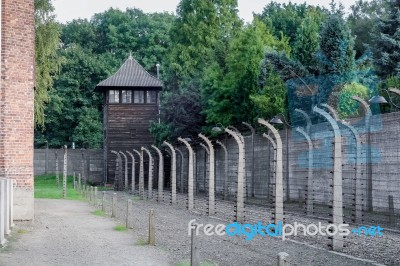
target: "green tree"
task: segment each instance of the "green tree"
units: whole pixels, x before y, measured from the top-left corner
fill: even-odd
[[[151,131],[159,140],[166,136],[177,136],[183,134],[196,134],[204,124],[203,108],[200,93],[205,74],[211,65],[216,65],[220,68],[225,68],[226,52],[229,41],[242,24],[237,14],[237,0],[219,0],[215,1],[205,0],[182,0],[177,9],[177,17],[170,32],[171,40],[167,65],[164,69],[163,77],[165,81],[165,91],[162,97],[162,125],[152,125]]]
[[[337,106],[336,105],[340,118],[344,119],[355,115],[359,115],[358,113],[359,107],[358,103],[352,100],[352,96],[358,96],[366,100],[370,99],[369,98],[369,89],[363,85],[358,83],[352,82],[344,85],[339,94]]]
[[[296,37],[293,46],[293,58],[299,60],[302,64],[308,68],[312,68],[316,66],[315,58],[315,54],[318,50],[319,46],[319,25],[312,12],[306,17],[301,23],[296,33]]]
[[[359,0],[351,6],[351,12],[347,18],[352,34],[356,36],[355,43],[356,57],[362,56],[367,50],[373,42],[373,34],[376,30],[375,26],[378,22],[380,18],[384,16],[389,6],[389,0],[373,0],[369,1],[363,0]]]
[[[384,78],[393,75],[400,77],[400,37],[399,33],[400,27],[400,0],[392,0],[388,9],[388,16],[386,19],[385,17],[380,19],[377,25],[376,33],[374,36],[374,42],[372,46],[374,61],[378,75]]]
[[[264,24],[257,19],[255,19],[252,24],[246,26],[244,30],[236,37],[231,42],[228,51],[228,55],[226,61],[227,73],[225,73],[215,65],[215,66],[209,69],[202,93],[205,105],[204,112],[206,114],[207,122],[212,126],[219,122],[225,125],[234,124],[239,124],[243,121],[251,121],[258,115],[254,103],[259,95],[259,91],[258,78],[260,74],[260,65],[266,48],[279,50],[288,53],[291,51],[286,37],[282,37],[278,39],[274,37],[270,29]],[[250,98],[251,94],[254,97]]]
[[[37,127],[42,128],[44,127],[45,119],[44,113],[47,105],[50,99],[49,96],[49,92],[53,86],[53,80],[59,69],[60,63],[60,59],[57,54],[57,50],[60,44],[60,26],[55,22],[54,8],[50,0],[34,0],[35,10],[35,77],[36,81],[35,86],[35,96],[34,109],[35,123]]]
[[[354,44],[354,38],[352,35],[350,30],[343,17],[343,11],[339,9],[340,10],[333,10],[332,14],[327,19],[323,24],[320,33],[320,49],[317,55],[317,59],[319,62],[320,74],[328,74],[332,73],[341,74],[345,74],[354,71],[356,67]]]

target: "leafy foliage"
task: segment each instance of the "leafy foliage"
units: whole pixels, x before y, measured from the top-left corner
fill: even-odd
[[[369,89],[366,87],[358,83],[352,83],[344,85],[339,95],[339,101],[337,107],[338,113],[340,117],[340,118],[344,119],[350,117],[350,116],[359,115],[358,111],[359,107],[359,105],[356,101],[352,100],[352,96],[358,96],[363,99],[368,100],[369,98]]]
[[[56,75],[60,65],[61,61],[57,54],[57,49],[59,48],[60,34],[60,27],[55,21],[54,8],[52,5],[50,0],[34,0],[35,10],[35,60],[36,64],[35,69],[35,77],[36,81],[35,86],[35,98],[34,107],[35,125],[39,128],[43,128],[45,121],[45,115],[44,115],[46,106],[50,100],[49,93],[53,86],[54,75]]]

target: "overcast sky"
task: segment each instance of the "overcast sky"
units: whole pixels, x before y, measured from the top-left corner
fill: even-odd
[[[57,16],[60,22],[66,22],[78,18],[85,18],[89,19],[96,13],[100,13],[111,7],[125,10],[127,7],[132,8],[138,8],[146,12],[159,12],[166,11],[175,13],[176,8],[180,0],[52,0],[55,7]],[[268,0],[238,0],[239,8],[239,16],[248,22],[251,22],[253,12],[260,13],[265,5],[272,1]],[[308,0],[307,3],[313,5],[321,5],[327,7],[329,6],[330,0]],[[344,0],[344,4],[347,10],[356,0]],[[291,3],[301,3],[306,2],[303,0],[292,0]],[[286,3],[291,2],[288,0],[276,0],[276,2]]]

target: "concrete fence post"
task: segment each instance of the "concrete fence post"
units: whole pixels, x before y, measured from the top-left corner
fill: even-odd
[[[343,224],[343,206],[342,183],[342,143],[340,130],[338,125],[334,118],[325,111],[315,106],[313,109],[314,112],[324,117],[329,123],[333,129],[334,137],[333,165],[333,185],[332,208],[333,211],[332,216],[333,220],[333,224],[338,225]],[[342,235],[336,234],[332,237],[332,249],[335,251],[339,251],[343,249],[343,241],[344,239]]]
[[[243,136],[237,131],[232,130],[225,127],[225,132],[233,137],[237,143],[239,151],[238,165],[237,172],[237,191],[236,214],[236,222],[243,223],[245,218],[244,215],[245,208],[246,184],[245,175],[246,177],[245,160],[245,145]]]
[[[152,198],[153,180],[154,163],[154,159],[153,159],[152,155],[148,149],[144,147],[141,148],[141,150],[146,152],[149,158],[149,163],[148,180],[148,197],[149,199]]]
[[[135,159],[133,155],[130,151],[126,151],[127,154],[130,155],[130,156],[132,160],[131,177],[131,194],[134,194],[135,190]]]
[[[290,264],[288,260],[289,259],[289,255],[288,254],[284,252],[280,252],[278,255],[277,265],[280,266],[290,266]]]
[[[179,141],[185,144],[189,152],[189,156],[188,183],[188,210],[192,210],[194,207],[194,162],[193,164],[194,157],[194,153],[192,148],[188,141],[179,137],[178,140]]]
[[[142,200],[144,197],[144,157],[143,150],[140,151],[140,152],[134,149],[133,151],[138,154],[139,158],[140,158],[139,171],[139,195]]]
[[[78,173],[78,191],[81,192],[82,190],[82,186],[81,173]]]
[[[74,171],[73,174],[73,187],[76,191],[76,175]]]
[[[104,190],[102,193],[102,211],[105,212],[106,210],[105,205],[105,201],[106,193]]]
[[[313,203],[313,196],[314,198],[313,191],[314,188],[313,183],[313,145],[310,136],[304,130],[300,128],[296,128],[296,131],[302,135],[307,141],[308,145],[308,174],[307,178],[306,199],[306,207],[307,215],[313,215],[314,208]],[[300,193],[299,191],[299,195],[300,197]]]
[[[274,216],[275,224],[277,224],[284,221],[283,204],[283,199],[284,195],[283,190],[283,160],[282,141],[278,131],[269,123],[263,119],[258,119],[258,123],[267,127],[272,133],[274,135],[276,147],[276,160],[275,183],[275,207]]]
[[[200,259],[198,246],[198,242],[196,233],[198,225],[196,224],[194,224],[192,229],[191,230],[191,266],[200,266]]]
[[[86,187],[86,183],[85,168],[85,149],[83,148],[81,148],[81,176],[83,180],[83,183]]]
[[[6,187],[6,182],[4,179],[0,179],[0,247],[4,246],[5,242],[6,242],[5,237],[5,226],[6,220],[5,222],[6,214],[5,216],[6,210],[6,197],[5,193]]]
[[[120,151],[118,152],[123,156],[125,164],[124,162],[124,190],[128,190],[128,181],[129,183],[128,176],[128,159],[124,152]]]
[[[202,134],[199,134],[199,137],[203,139],[207,144],[208,145],[209,157],[209,175],[208,180],[209,178],[208,185],[209,185],[208,192],[208,214],[211,215],[215,214],[215,151],[212,143],[211,140]]]
[[[97,206],[97,199],[98,189],[96,185],[94,188],[94,201],[93,199],[94,206]]]
[[[164,144],[171,150],[171,204],[176,204],[176,163],[176,152],[174,147],[169,143],[165,141],[164,140]]]
[[[367,190],[367,210],[371,212],[373,211],[373,195],[372,190],[373,192],[372,167],[372,160],[371,137],[371,127],[370,122],[372,114],[371,111],[369,104],[361,98],[357,96],[352,96],[352,99],[356,101],[360,104],[364,111],[365,115],[365,123],[367,139],[367,154],[366,159],[367,167],[366,172],[367,178],[366,182]]]
[[[391,224],[395,224],[396,220],[395,222],[395,218],[394,205],[393,196],[391,195],[388,196],[389,210],[389,223]]]
[[[273,138],[269,135],[265,133],[263,133],[263,137],[269,140],[273,148],[273,152],[272,159],[273,157],[272,164],[272,170],[273,168],[272,175],[272,180],[268,180],[268,177],[267,180],[268,188],[267,195],[269,200],[271,196],[271,194],[274,199],[275,197],[275,193],[273,185],[275,185],[276,175],[276,143]],[[271,185],[271,189],[270,187]],[[272,188],[272,192],[271,190]]]
[[[154,246],[155,244],[155,216],[154,211],[155,210],[151,209],[149,215],[149,235],[148,244]]]
[[[55,151],[55,165],[56,171],[55,169],[56,173],[56,184],[57,188],[59,188],[59,184],[60,180],[59,175],[59,168],[58,155],[58,151]]]
[[[64,152],[63,169],[63,198],[65,199],[67,196],[67,147],[68,146],[64,145]]]
[[[158,202],[162,202],[163,200],[163,195],[164,177],[164,158],[161,152],[156,146],[152,145],[152,148],[155,149],[158,154],[159,158],[159,164],[158,171],[159,169],[158,178],[158,196],[157,200]]]
[[[117,194],[115,193],[113,193],[112,202],[112,209],[111,218],[115,218],[116,216],[117,200]]]
[[[180,156],[180,179],[179,181],[180,193],[184,193],[184,164],[183,166],[184,160],[184,156],[181,150],[180,149],[176,149],[176,152],[178,152]]]
[[[115,177],[114,184],[114,188],[115,190],[119,190],[121,189],[122,175],[122,160],[121,156],[119,152],[111,150],[113,151],[109,151],[117,156],[116,161]]]
[[[216,141],[216,143],[220,145],[222,148],[224,152],[224,170],[223,187],[223,199],[226,200],[227,200],[229,196],[228,185],[228,153],[227,149],[225,145],[219,141]]]

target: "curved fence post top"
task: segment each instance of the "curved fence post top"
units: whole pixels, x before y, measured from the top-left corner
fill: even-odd
[[[334,119],[339,122],[340,120],[336,110],[334,108],[327,104],[321,104],[322,107],[326,108],[329,112],[330,114],[333,118]]]
[[[113,150],[109,151],[114,154],[118,157],[120,157],[120,153],[116,151]]]
[[[175,149],[172,144],[166,141],[165,141],[162,143],[169,147],[169,149],[173,152],[175,152]]]
[[[277,129],[265,120],[260,118],[259,117],[258,121],[260,124],[265,126],[273,133],[276,140],[277,140],[276,143],[277,145],[281,144],[281,138]]]
[[[242,135],[241,134],[241,133],[236,130],[228,129],[230,128],[225,128],[225,132],[234,137],[237,141],[243,143],[244,145],[244,140]]]
[[[126,151],[127,154],[130,155],[130,156],[134,162],[135,160],[134,156],[130,151]]]
[[[185,144],[188,149],[193,151],[193,150],[189,142],[186,140],[180,137],[179,136],[178,141],[179,141]]]
[[[272,137],[265,133],[263,133],[263,137],[267,138],[271,143],[274,149],[276,149],[276,143]]]
[[[218,140],[215,142],[222,147],[226,152],[227,150],[227,149],[225,145],[221,142]]]
[[[163,156],[162,153],[159,148],[154,145],[151,146],[151,147],[156,150],[157,154],[158,152],[159,157],[162,157]]]
[[[300,109],[295,109],[294,111],[299,114],[301,114],[306,121],[306,131],[309,135],[311,128],[311,124],[312,124],[310,116],[304,111]]]
[[[152,154],[151,153],[147,148],[143,147],[141,147],[141,150],[146,152],[150,158],[152,158]]]
[[[332,127],[335,135],[337,137],[341,137],[341,135],[338,123],[336,121],[329,113],[324,110],[319,108],[316,106],[314,106],[313,109],[313,111],[322,116],[327,120]]]
[[[132,149],[134,153],[135,152],[139,157],[141,157],[141,153],[137,150],[136,149]]]
[[[352,96],[351,98],[356,101],[360,103],[362,106],[364,110],[366,116],[371,116],[371,112],[369,104],[367,102],[361,98],[357,96]]]
[[[127,159],[127,157],[125,153],[121,151],[119,151],[119,154],[123,155],[125,159],[126,161]]]
[[[255,129],[251,124],[246,122],[242,122],[242,124],[248,127],[251,131],[254,136],[256,134]]]
[[[202,143],[200,143],[200,147],[201,145],[205,150],[207,154],[210,154],[209,148],[204,144]]]
[[[312,143],[311,139],[308,133],[305,132],[302,128],[298,127],[297,126],[295,130],[306,138],[309,143]]]

